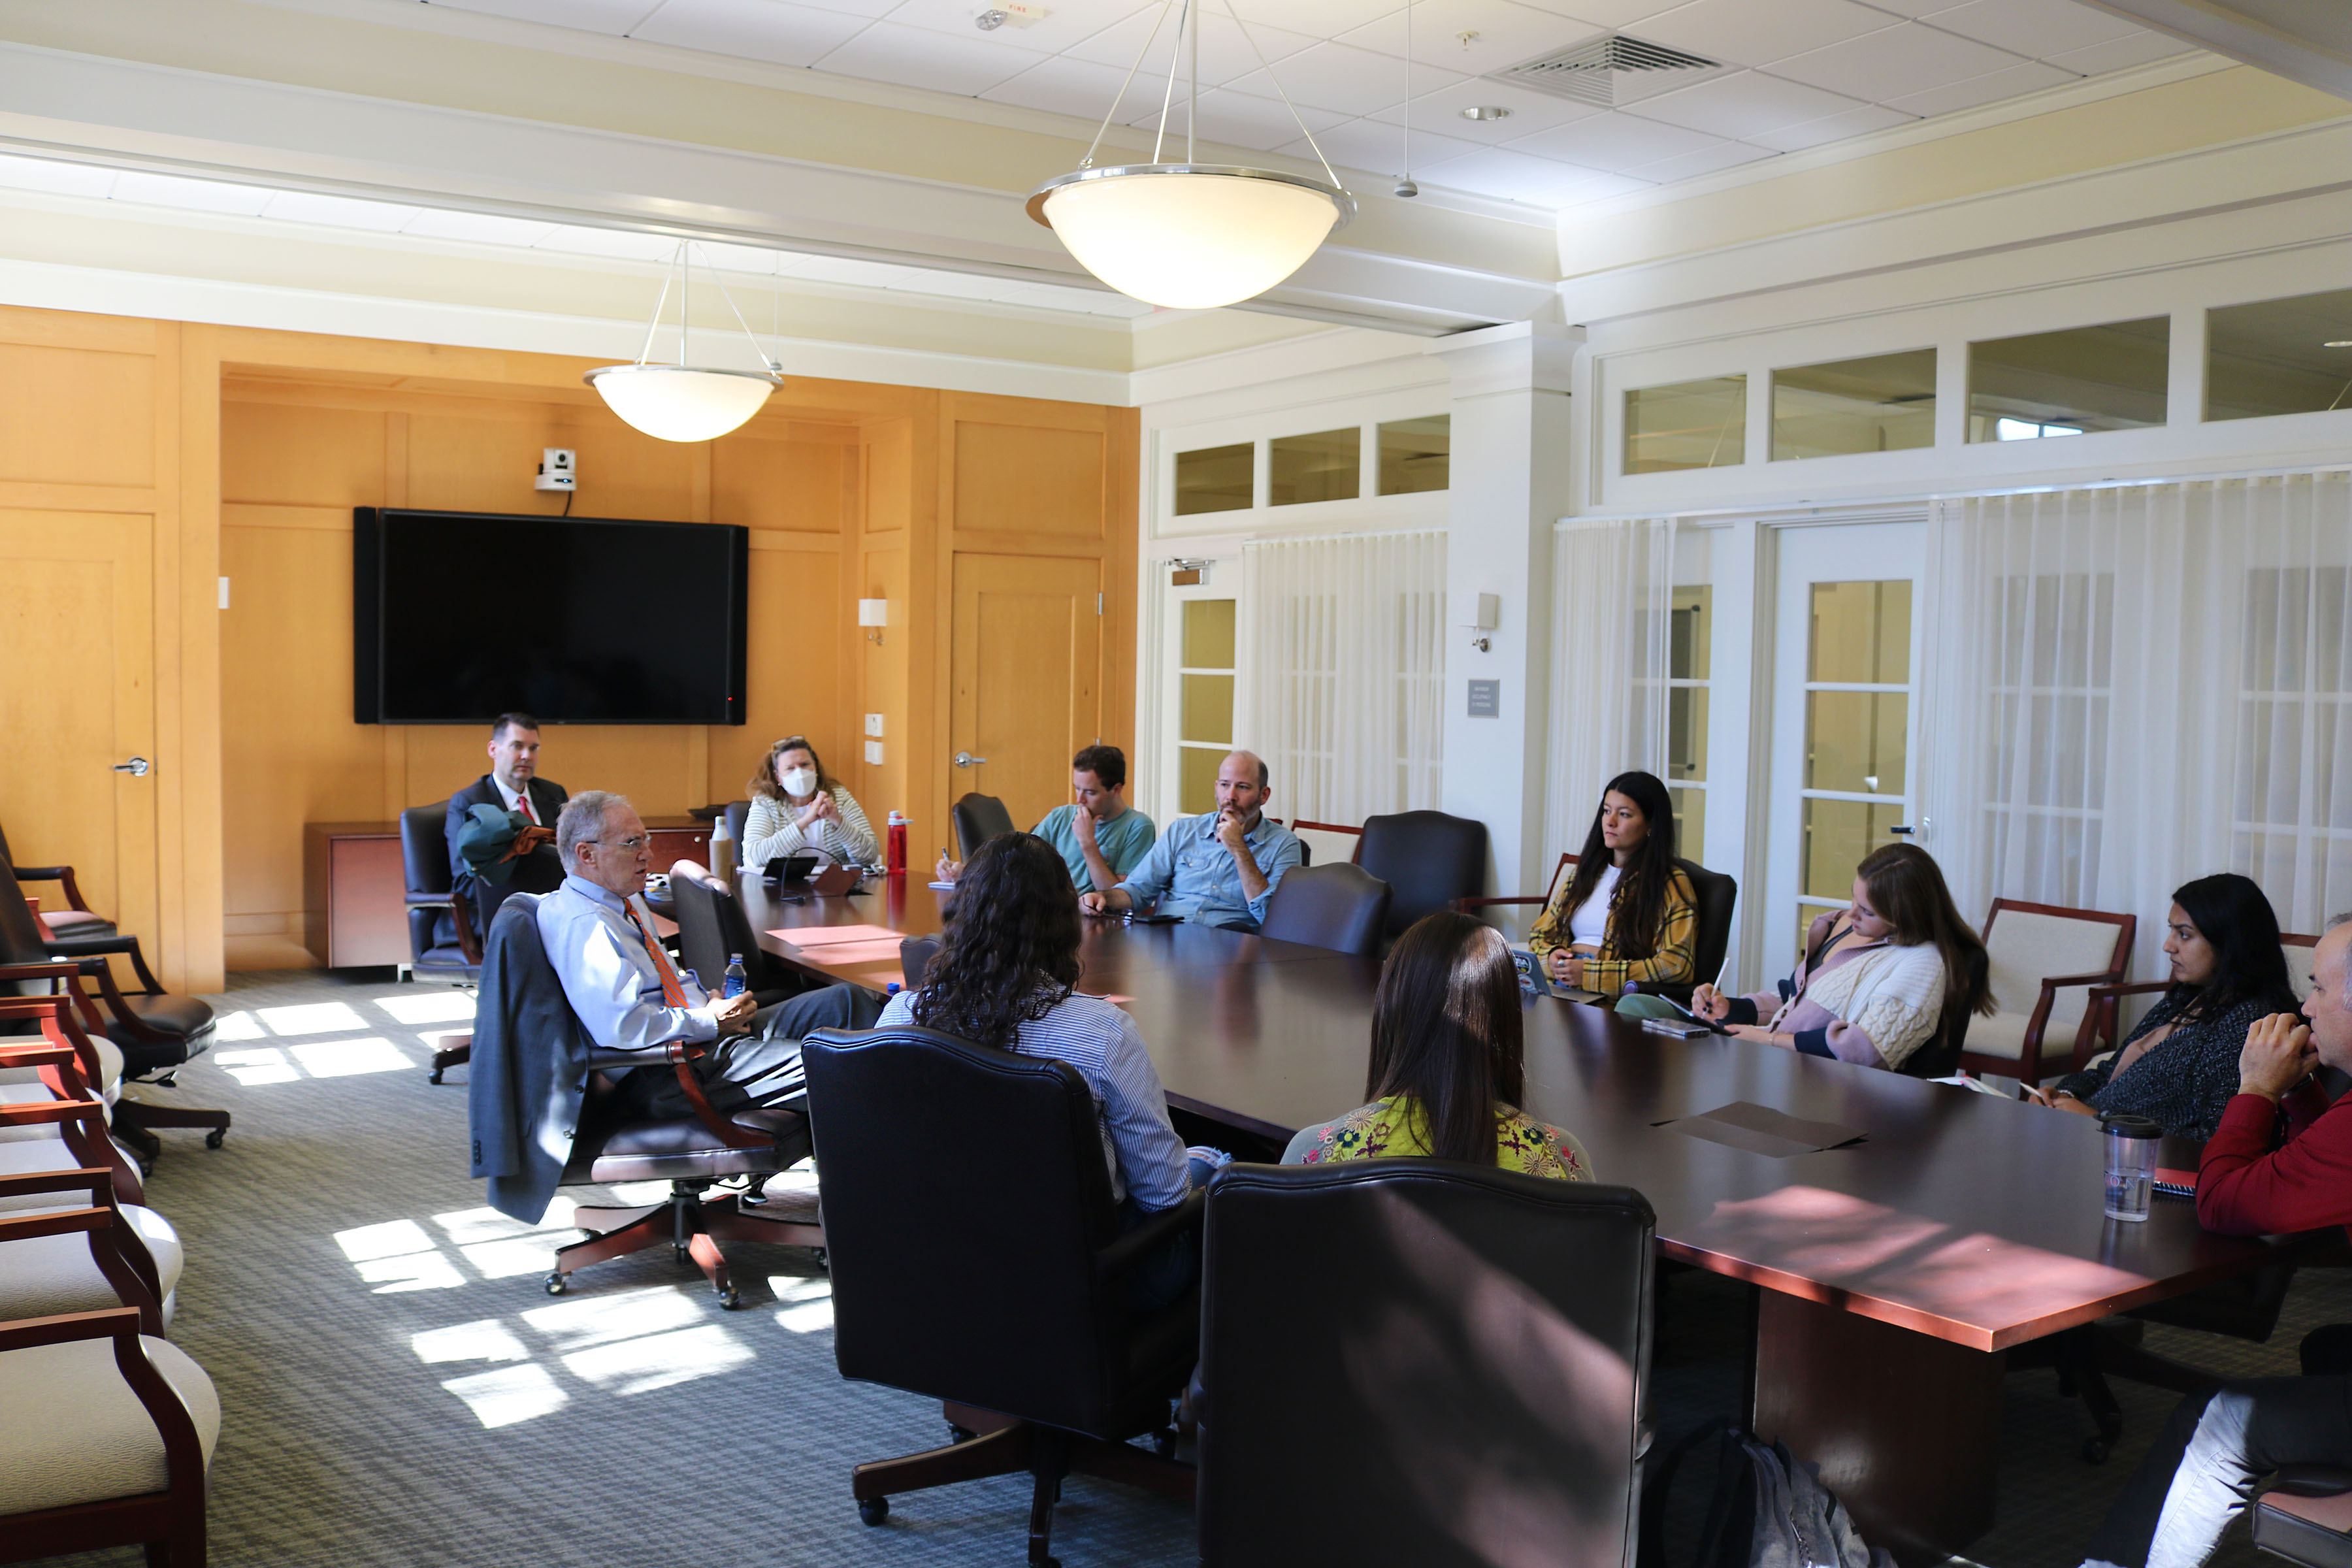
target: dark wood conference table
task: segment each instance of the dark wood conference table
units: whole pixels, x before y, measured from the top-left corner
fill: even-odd
[[[2096,1122],[1988,1095],[1724,1037],[1683,1040],[1647,1032],[1603,1009],[1531,997],[1527,1016],[1528,1111],[1579,1136],[1601,1180],[1638,1188],[1655,1208],[1660,1255],[1759,1285],[1752,1426],[1817,1464],[1866,1536],[1912,1561],[1958,1551],[1990,1527],[2006,1348],[2256,1268],[2271,1255],[2267,1243],[2203,1232],[2189,1203],[2160,1197],[2144,1224],[2103,1217],[2103,1143]],[[1140,926],[1088,919],[1082,990],[1118,996],[1141,1027],[1172,1106],[1276,1141],[1361,1103],[1376,963],[1326,950],[1192,926]],[[877,988],[899,977],[895,939],[940,930],[939,893],[877,880],[869,894],[785,903],[753,877],[743,880],[742,900],[766,951],[811,972]],[[1862,1132],[1860,1143],[1776,1156],[1696,1136],[1671,1124],[1741,1103]],[[814,929],[863,926],[871,940],[838,944]]]

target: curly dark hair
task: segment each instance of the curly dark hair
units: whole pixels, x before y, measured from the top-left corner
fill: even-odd
[[[940,948],[928,965],[912,1009],[916,1023],[982,1045],[1012,1049],[1020,1022],[1041,1019],[1072,994],[1083,972],[1079,953],[1082,931],[1076,893],[1061,854],[1034,835],[1016,833],[990,839],[974,851],[959,876]]]

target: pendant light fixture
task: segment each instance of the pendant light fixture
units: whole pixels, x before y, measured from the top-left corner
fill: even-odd
[[[781,365],[762,352],[714,268],[712,273],[762,368],[757,371],[695,367],[688,364],[691,242],[679,242],[639,356],[633,363],[592,369],[583,375],[614,414],[635,429],[657,438],[676,442],[704,442],[730,433],[751,418],[782,383]],[[672,281],[678,283],[681,299],[677,363],[651,363],[649,357]]]
[[[1250,299],[1282,282],[1304,264],[1329,234],[1353,218],[1356,207],[1236,13],[1225,6],[1322,165],[1327,181],[1267,169],[1194,162],[1200,0],[1168,0],[1078,169],[1040,184],[1026,205],[1033,219],[1054,229],[1076,260],[1109,287],[1144,302],[1171,309],[1211,309]],[[1171,5],[1181,5],[1151,162],[1097,167],[1093,158],[1133,79],[1166,21]],[[1179,54],[1185,55],[1188,94],[1184,162],[1163,163]]]

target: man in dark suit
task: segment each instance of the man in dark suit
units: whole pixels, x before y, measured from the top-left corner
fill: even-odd
[[[459,851],[460,832],[473,805],[490,805],[503,811],[522,813],[528,822],[553,829],[568,795],[564,788],[536,774],[541,738],[537,720],[526,712],[508,712],[497,718],[488,749],[493,770],[450,797],[445,824],[455,897],[468,900],[475,913],[475,931],[485,938],[499,904],[511,892],[547,893],[561,886],[565,872],[551,843],[533,851],[503,885],[492,886],[478,879]]]

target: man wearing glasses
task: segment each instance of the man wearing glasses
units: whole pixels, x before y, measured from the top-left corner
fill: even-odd
[[[556,825],[556,849],[568,874],[560,889],[542,899],[536,912],[542,942],[572,1009],[594,1042],[604,1048],[656,1052],[668,1041],[719,1042],[695,1067],[714,1110],[723,1115],[745,1106],[795,1102],[805,1093],[800,1059],[802,1037],[819,1027],[870,1027],[880,1009],[861,989],[838,984],[759,1010],[749,993],[723,1000],[712,995],[660,945],[641,895],[652,865],[648,833],[628,799],[613,792],[587,791],[567,802]],[[646,1066],[630,1070],[619,1086],[643,1114],[667,1118],[694,1113],[666,1058],[655,1053]]]

